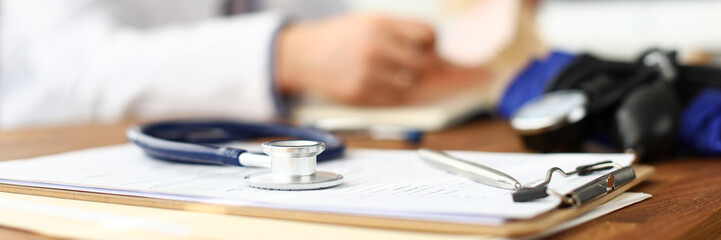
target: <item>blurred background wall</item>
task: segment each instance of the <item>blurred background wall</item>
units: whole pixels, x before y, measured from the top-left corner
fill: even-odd
[[[656,46],[680,50],[684,58],[695,57],[700,52],[715,55],[721,54],[721,1],[709,0],[617,0],[607,1],[551,0],[553,1],[543,1],[538,10],[537,20],[540,36],[551,46],[576,51],[589,51],[606,57],[623,58],[631,58],[650,46]]]

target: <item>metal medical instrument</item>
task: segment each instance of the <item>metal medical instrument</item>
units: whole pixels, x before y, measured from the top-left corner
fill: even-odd
[[[133,126],[126,133],[128,139],[150,156],[162,160],[187,163],[271,168],[271,171],[251,174],[245,177],[245,182],[252,187],[273,190],[304,190],[328,188],[341,184],[343,180],[343,175],[329,172],[316,172],[316,160],[328,160],[338,158],[343,154],[345,146],[339,138],[329,133],[308,128],[301,128],[283,124],[246,123],[227,121],[170,121]],[[250,152],[243,149],[213,145],[227,142],[251,139],[261,137],[288,137],[308,140],[285,140],[262,143],[262,149],[267,154]]]
[[[322,152],[325,148],[325,143],[306,140],[283,140],[263,143],[262,146],[263,152],[270,156],[271,160],[271,171],[267,171],[248,175],[245,178],[246,183],[253,187],[274,190],[298,190],[319,189],[331,187],[338,185],[343,182],[343,176],[337,173],[321,171],[316,171],[316,156]]]

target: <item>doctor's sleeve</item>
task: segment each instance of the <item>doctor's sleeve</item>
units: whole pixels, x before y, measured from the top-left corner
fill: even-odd
[[[17,63],[4,64],[17,59],[3,59],[4,73],[0,104],[0,127],[7,128],[37,125],[68,124],[117,121],[127,118],[151,119],[184,117],[197,118],[219,117],[255,121],[269,120],[280,114],[278,94],[275,89],[273,78],[274,37],[283,24],[283,16],[275,11],[237,17],[205,20],[192,23],[172,25],[145,29],[124,26],[103,15],[72,18],[79,24],[66,24],[56,31],[27,33],[27,42],[17,44],[20,49],[27,49]]]
[[[110,65],[120,59],[127,61],[122,65],[146,68],[138,70],[138,76],[127,76],[130,81],[136,81],[128,86],[133,88],[126,97],[120,94],[112,98],[118,100],[118,106],[128,107],[127,114],[145,118],[172,117],[221,117],[255,121],[268,120],[281,114],[279,94],[275,88],[273,76],[274,47],[276,33],[282,24],[282,16],[277,13],[268,13],[211,21],[192,26],[163,29],[150,37],[130,33],[117,36],[116,44],[122,45],[112,51],[120,57],[111,56],[107,58]],[[123,45],[135,41],[146,41],[143,47],[126,46],[131,50],[140,48],[139,55],[124,57]],[[111,119],[117,118],[114,112],[100,112],[100,116],[107,116]],[[124,85],[122,78],[112,84]],[[96,69],[115,68],[112,66],[100,66]],[[121,74],[128,69],[117,69],[116,73]],[[112,91],[115,87],[109,86],[108,90]]]

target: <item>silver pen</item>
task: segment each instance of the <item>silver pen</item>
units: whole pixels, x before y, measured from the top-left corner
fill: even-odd
[[[516,190],[520,188],[521,184],[514,178],[504,173],[489,167],[473,162],[453,157],[445,153],[438,151],[426,149],[419,149],[418,154],[425,162],[444,170],[486,185],[505,189]]]

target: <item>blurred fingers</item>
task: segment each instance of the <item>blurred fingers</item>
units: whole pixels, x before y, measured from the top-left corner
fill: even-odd
[[[425,66],[425,61],[423,60],[425,57],[423,53],[418,51],[411,46],[399,44],[392,42],[386,42],[381,44],[381,50],[383,53],[380,60],[382,64],[386,64],[393,67],[408,69],[411,71],[422,71]]]
[[[412,71],[402,68],[393,68],[386,66],[378,66],[373,74],[373,78],[369,86],[369,90],[370,104],[375,105],[397,105],[403,102],[406,91],[413,87],[416,82],[416,76]]]
[[[404,20],[398,19],[389,24],[389,28],[396,34],[396,40],[403,42],[421,50],[426,50],[432,48],[435,43],[435,34],[433,29],[428,25],[420,22],[409,20]]]
[[[388,38],[383,42],[382,46],[383,50],[387,53],[387,57],[397,65],[415,72],[423,72],[438,64],[438,57],[436,56],[434,47],[435,38],[433,30],[428,26],[424,24],[412,21],[404,20],[395,20],[388,23],[387,30],[389,31]]]

